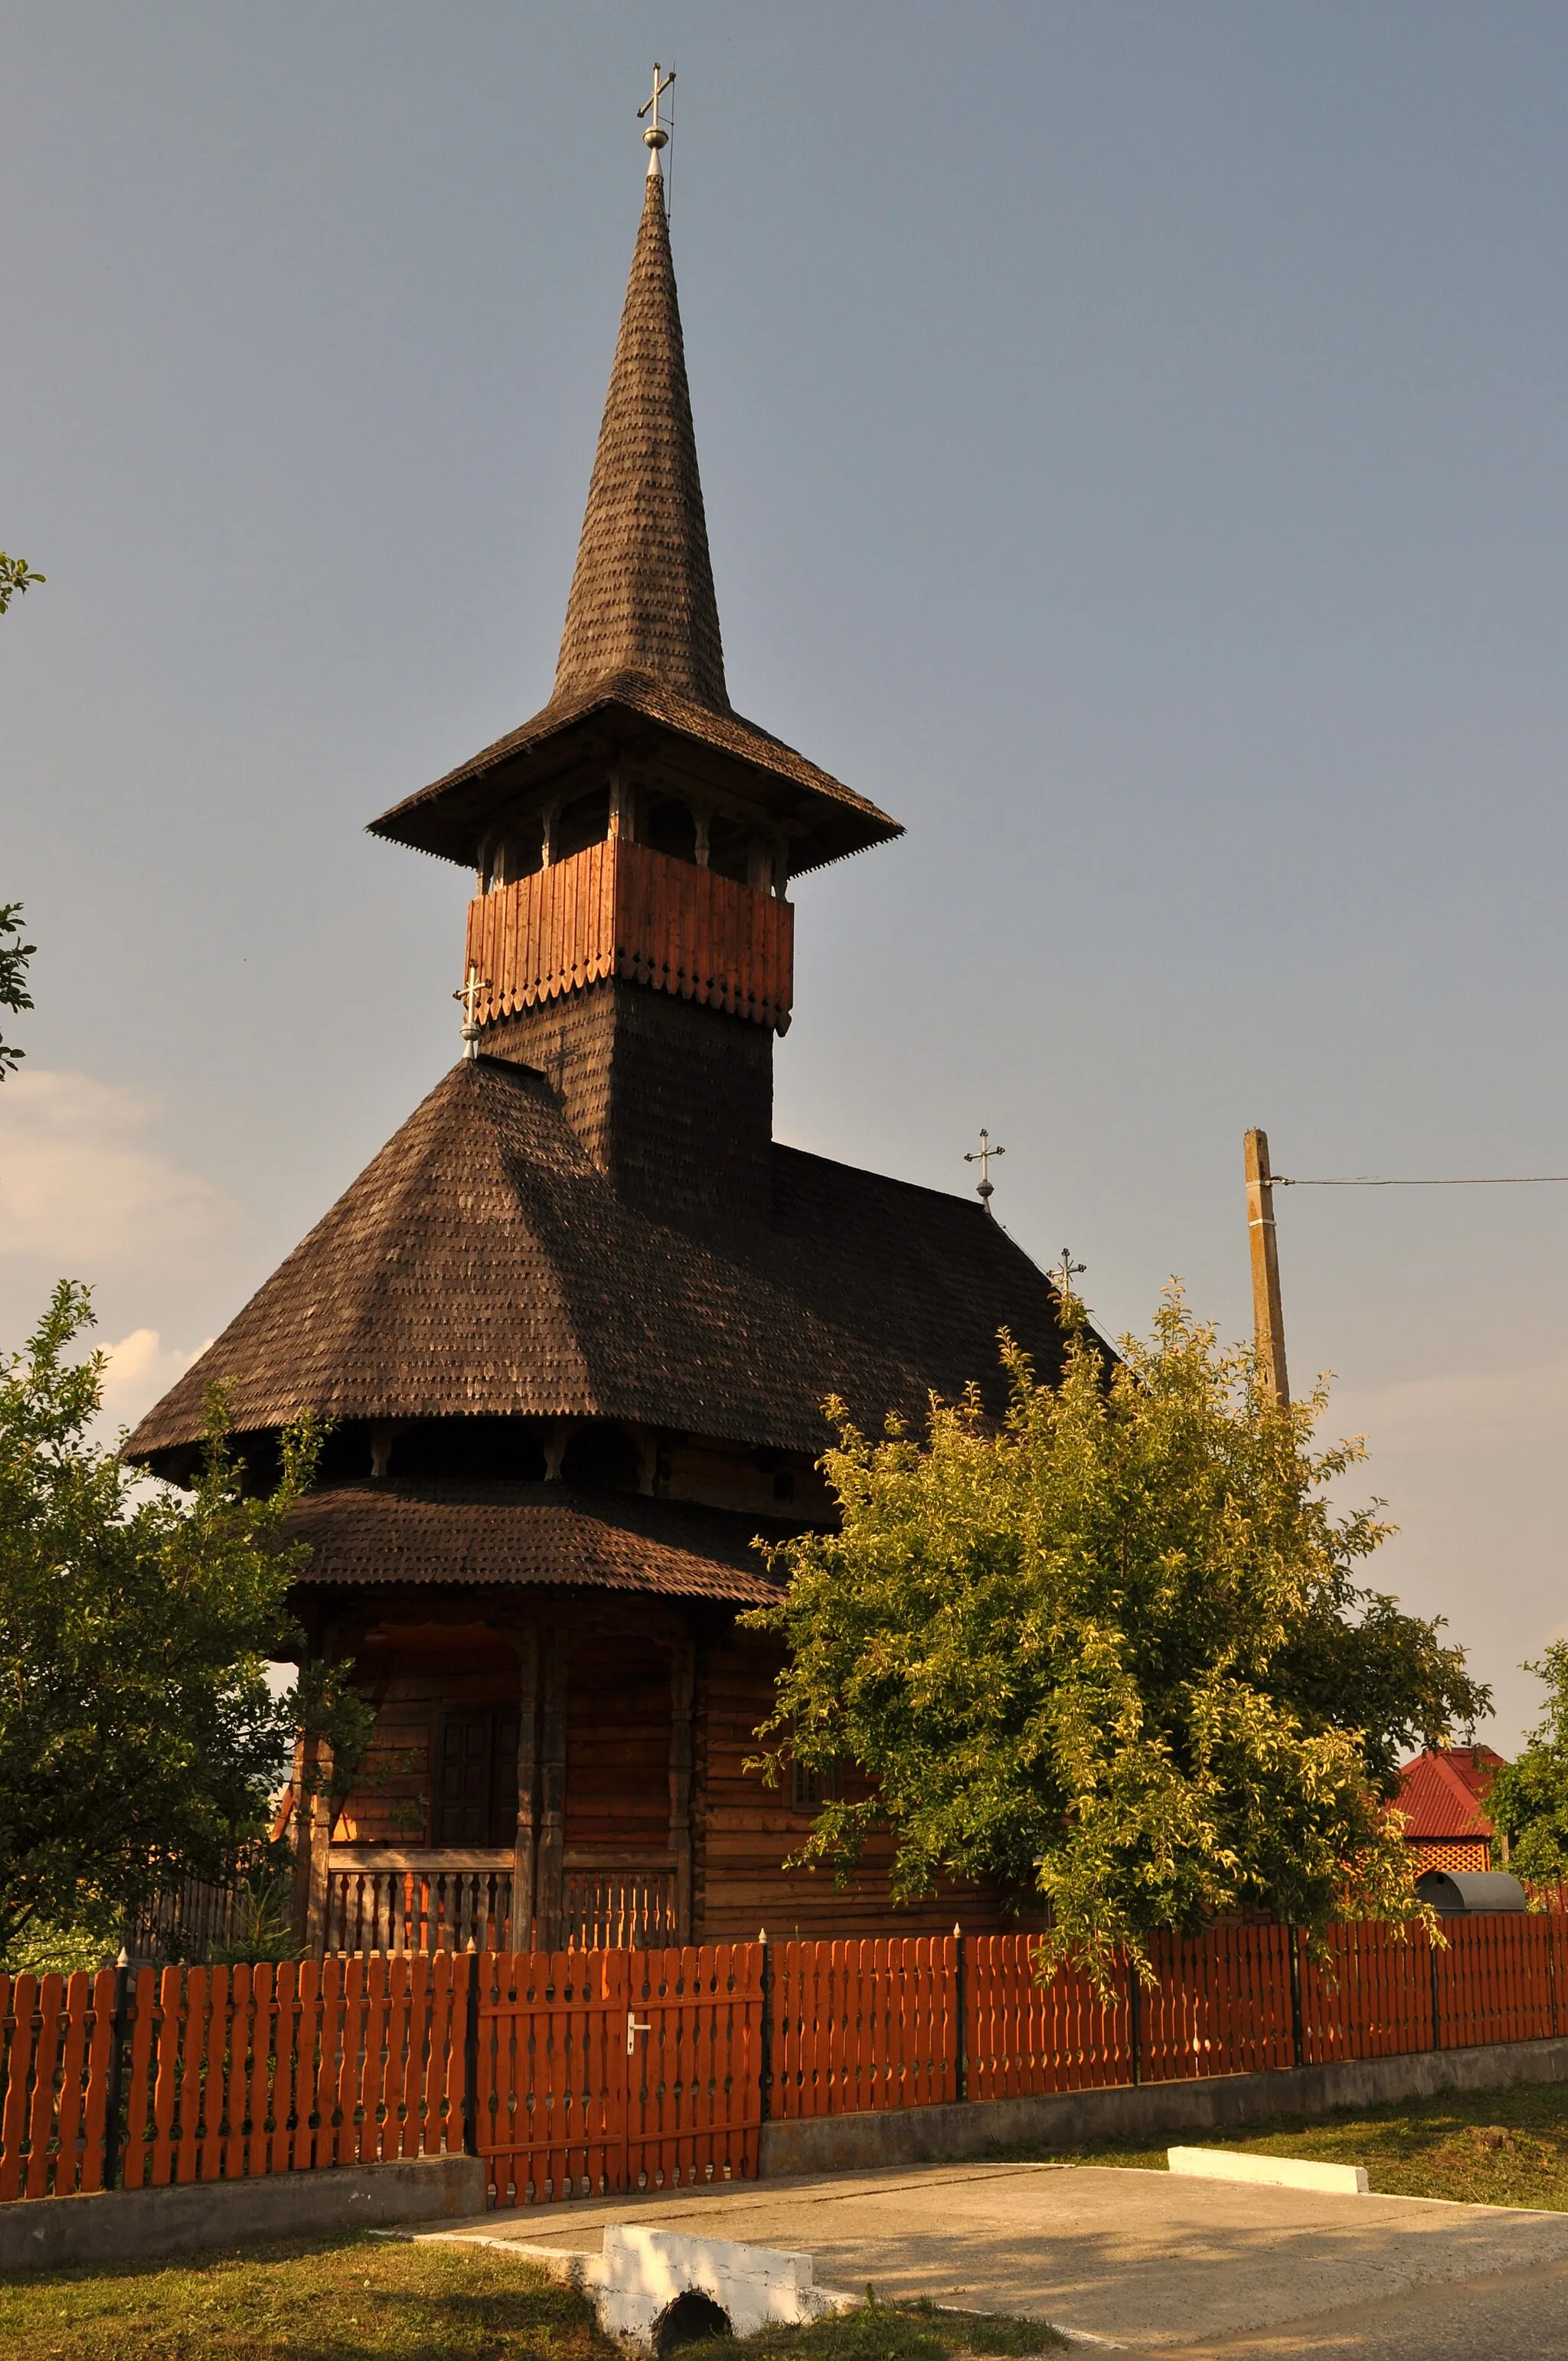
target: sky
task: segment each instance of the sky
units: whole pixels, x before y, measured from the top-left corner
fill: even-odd
[[[1568,570],[1568,12],[1554,5],[1248,0],[530,6],[518,0],[0,5],[0,544],[49,577],[0,622],[0,900],[22,898],[38,952],[23,1069],[0,1086],[0,1343],[14,1349],[61,1272],[93,1285],[116,1417],[147,1408],[368,1160],[455,1056],[466,875],[362,834],[364,822],[531,715],[547,696],[641,191],[637,109],[654,54],[677,71],[671,224],[733,701],[905,822],[905,839],[799,883],[795,1022],[777,1055],[779,1135],[824,1154],[961,1192],[981,1125],[1003,1145],[994,1211],[1042,1263],[1070,1246],[1099,1323],[1143,1332],[1173,1274],[1227,1337],[1251,1323],[1241,1136],[1260,1124],[1288,1176],[1568,1173],[1563,1085]],[[1541,1705],[1522,1662],[1567,1629],[1563,1532],[1568,1188],[1285,1191],[1277,1205],[1293,1385],[1333,1372],[1328,1428],[1368,1437],[1361,1486],[1400,1526],[1374,1571],[1415,1612],[1444,1615],[1498,1701],[1485,1735],[1508,1752]]]

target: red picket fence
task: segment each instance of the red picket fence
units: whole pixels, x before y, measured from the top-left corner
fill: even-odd
[[[1169,1932],[1156,1936],[1150,1949],[1157,1982],[1139,1994],[1139,2080],[1150,2082],[1281,2069],[1295,2064],[1291,1964],[1292,1929],[1270,1926],[1219,1926],[1190,1939]]]
[[[770,2111],[779,2117],[799,2117],[928,2104],[957,2097],[958,1941],[952,1937],[826,1941],[792,1941],[771,1946]]]
[[[0,2201],[55,2194],[88,2193],[103,2188],[116,1972],[105,1969],[95,1975],[0,1977],[0,2037],[4,2040],[5,2099],[0,2114]]]
[[[1328,1960],[1320,1964],[1301,1949],[1299,1965],[1304,2064],[1316,2064],[1408,2053],[1433,2048],[1431,1951],[1423,1934],[1399,1941],[1389,1928],[1377,1924],[1339,1924],[1328,1928]]]
[[[1549,2037],[1558,2029],[1558,1983],[1568,1977],[1568,1929],[1561,1915],[1488,1916],[1448,1923],[1449,1949],[1434,1953],[1438,2030],[1443,2048],[1453,2048]],[[1563,2001],[1568,2004],[1568,1982],[1564,1982]]]
[[[755,2176],[764,2117],[801,2118],[1236,2073],[1568,2034],[1568,1916],[1546,1913],[1449,1921],[1445,1948],[1371,1925],[1332,1926],[1321,1961],[1291,1929],[1254,1924],[1156,1938],[1147,1985],[1123,1971],[1109,2001],[1069,1969],[1038,1983],[1030,1936],[741,1944],[640,1950],[367,1956],[286,1964],[0,1978],[0,2201],[211,2180],[466,2149],[485,2158],[491,2203],[508,2206]]]
[[[1086,1974],[1064,1968],[1045,1986],[1036,1982],[1031,1966],[1037,1938],[1014,1935],[970,1938],[964,1943],[966,2097],[981,2100],[1131,2083],[1133,2080],[1132,2013],[1126,1988],[1110,2006],[1101,2002]]]
[[[5,2102],[0,2111],[0,2200],[93,2191],[111,2181],[127,2189],[258,2175],[440,2151],[460,2146],[468,1960],[376,1958],[140,1971],[122,1981],[112,1969],[87,1975],[0,1978]],[[113,2039],[118,1984],[120,2039]]]
[[[1042,1985],[1032,1972],[1037,1938],[1020,1936],[770,1946],[769,2113],[795,2117],[1282,2070],[1292,2066],[1541,2037],[1568,2029],[1568,1919],[1558,1914],[1449,1921],[1446,1949],[1376,1924],[1331,1927],[1326,1960],[1315,1962],[1294,1929],[1268,1925],[1216,1926],[1195,1938],[1164,1932],[1151,1941],[1152,1986],[1120,1969],[1113,1998],[1102,2001],[1086,1976],[1066,1968]]]

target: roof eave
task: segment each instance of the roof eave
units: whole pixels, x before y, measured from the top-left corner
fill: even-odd
[[[367,833],[470,868],[477,867],[480,836],[492,810],[490,796],[501,775],[510,773],[518,794],[532,792],[566,765],[582,739],[608,727],[678,741],[715,779],[741,787],[763,780],[773,796],[783,788],[807,826],[792,849],[791,872],[802,874],[904,835],[903,825],[824,773],[825,789],[797,776],[784,759],[795,751],[781,746],[778,763],[740,753],[609,691],[555,717],[550,708],[367,824]],[[762,748],[767,736],[738,717],[723,717],[747,730]]]

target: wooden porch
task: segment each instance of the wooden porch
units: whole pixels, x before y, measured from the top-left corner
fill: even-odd
[[[692,1775],[695,1644],[684,1620],[651,1608],[498,1629],[465,1620],[455,1606],[451,1624],[409,1631],[393,1621],[333,1636],[336,1653],[353,1656],[378,1712],[374,1735],[354,1790],[329,1810],[330,1763],[302,1749],[294,1916],[297,1938],[314,1953],[432,1954],[439,1950],[638,1949],[693,1940]]]
[[[369,1604],[321,1637],[349,1657],[378,1711],[370,1769],[327,1825],[324,1803],[306,1806],[307,1839],[296,1850],[296,1938],[318,1957],[476,1950],[633,1949],[751,1938],[762,1927],[810,1938],[947,1932],[958,1918],[977,1933],[1017,1925],[994,1894],[949,1884],[892,1913],[885,1839],[878,1835],[847,1882],[797,1861],[821,1798],[808,1780],[769,1786],[744,1768],[773,1697],[777,1642],[653,1598],[523,1603],[492,1598],[451,1599],[440,1623],[432,1602]]]

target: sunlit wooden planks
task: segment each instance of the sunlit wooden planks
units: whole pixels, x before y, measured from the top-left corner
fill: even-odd
[[[793,994],[793,906],[762,891],[621,838],[611,838],[470,902],[465,965],[478,983],[477,1013],[482,1025],[615,974],[783,1030],[788,1023]]]
[[[773,1946],[771,2028],[772,2111],[780,2117],[806,2117],[935,2103],[956,2098],[959,2042],[957,1941],[951,1936],[786,1942]]]
[[[762,1946],[746,1943],[649,1949],[630,1955],[628,2002],[632,2027],[628,2045],[625,2186],[630,2189],[677,2188],[756,2177],[762,2117],[761,2087]]]

